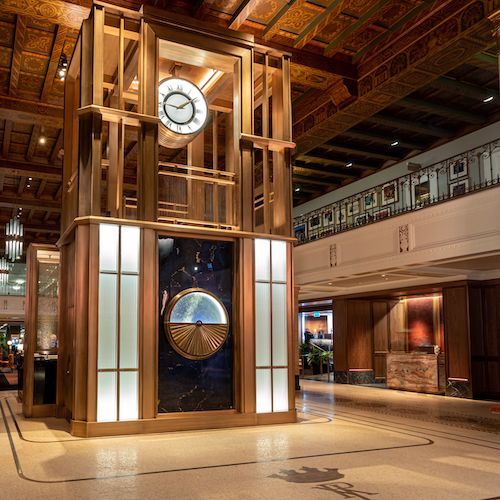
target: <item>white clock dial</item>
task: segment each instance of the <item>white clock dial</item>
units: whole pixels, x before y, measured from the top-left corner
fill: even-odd
[[[168,129],[176,134],[187,135],[195,134],[203,128],[206,122],[208,115],[208,106],[205,97],[199,88],[191,82],[187,80],[179,78],[169,78],[160,82],[158,92],[158,107],[159,117],[163,125]]]

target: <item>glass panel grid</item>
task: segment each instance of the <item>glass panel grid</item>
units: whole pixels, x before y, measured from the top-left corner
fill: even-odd
[[[139,382],[138,363],[138,333],[139,329],[138,318],[139,290],[140,249],[140,228],[102,224],[99,231],[100,236],[99,255],[100,262],[99,299],[98,358],[97,422],[139,419],[139,409],[138,386]]]
[[[255,346],[256,354],[256,409],[257,413],[288,411],[288,353],[287,310],[287,243],[283,241],[273,240],[256,239],[254,243],[255,275],[255,332],[256,342]]]

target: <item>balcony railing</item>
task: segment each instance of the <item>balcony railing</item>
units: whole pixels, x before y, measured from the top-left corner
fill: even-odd
[[[353,229],[385,219],[420,209],[500,184],[500,139],[499,139],[450,158],[366,190],[295,218],[294,229],[298,244],[302,244]]]

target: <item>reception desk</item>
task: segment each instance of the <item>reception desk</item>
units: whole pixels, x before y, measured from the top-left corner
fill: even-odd
[[[405,390],[424,393],[437,394],[444,393],[445,387],[445,376],[444,355],[429,354],[417,352],[408,353],[402,352],[400,353],[389,353],[387,356],[387,387],[391,389]]]

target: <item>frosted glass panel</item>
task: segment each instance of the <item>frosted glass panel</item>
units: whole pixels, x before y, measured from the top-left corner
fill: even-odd
[[[98,339],[98,368],[102,369],[117,368],[117,362],[117,276],[108,274],[100,274],[99,285],[99,302]]]
[[[270,285],[267,283],[255,283],[255,321],[256,343],[256,366],[271,366],[271,333],[270,328],[271,324],[270,311]]]
[[[282,241],[271,241],[272,254],[272,281],[275,282],[277,281],[286,282],[286,242]]]
[[[256,239],[254,243],[255,249],[255,280],[260,281],[270,281],[270,240]]]
[[[267,413],[272,412],[272,400],[271,369],[256,369],[256,413]]]
[[[120,372],[120,379],[119,420],[138,420],[138,372]]]
[[[140,242],[140,228],[129,226],[121,226],[121,271],[124,272],[139,273]]]
[[[101,224],[99,227],[99,253],[100,271],[106,271],[117,272],[118,268],[118,244],[119,240],[118,236],[119,226],[107,224]]]
[[[97,422],[116,421],[117,419],[117,387],[116,372],[103,372],[98,373],[97,402]]]
[[[138,286],[139,280],[138,276],[126,275],[121,275],[121,282],[120,305],[120,368],[138,368]]]
[[[287,341],[287,319],[286,284],[276,284],[272,283],[272,330],[272,362],[273,366],[284,366],[288,365]]]
[[[273,369],[273,412],[288,411],[288,370],[283,368],[278,369]]]

